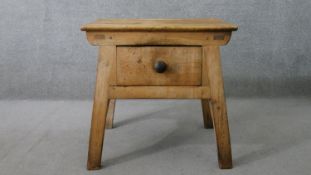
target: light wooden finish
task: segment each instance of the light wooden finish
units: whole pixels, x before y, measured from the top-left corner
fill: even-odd
[[[116,47],[114,50],[115,53],[113,53],[115,57],[114,58],[111,62],[111,72],[108,83],[110,84],[108,85],[116,85],[117,83],[117,81],[116,68],[117,70],[116,65],[117,67],[116,60],[117,62],[116,56],[117,52],[116,54]],[[113,46],[111,47],[115,47],[117,46]]]
[[[237,26],[218,19],[125,19],[109,19],[107,20],[101,20],[82,26],[81,30],[86,31],[88,41],[93,45],[100,46],[92,117],[87,168],[91,170],[100,168],[103,142],[104,138],[105,128],[112,128],[113,124],[115,104],[115,99],[200,99],[202,104],[204,128],[214,128],[216,138],[218,155],[219,167],[223,169],[232,168],[232,160],[229,129],[226,105],[223,84],[220,55],[220,46],[227,44],[230,40],[232,31],[237,30]],[[153,67],[156,61],[164,61],[168,66],[167,70],[163,73],[156,73]]]
[[[208,129],[213,128],[212,113],[210,105],[210,101],[208,100],[202,99],[201,102],[202,109],[203,115],[203,120],[204,128]]]
[[[224,21],[220,19],[208,18],[210,19],[100,19],[92,23],[87,24],[82,26],[81,29],[83,31],[169,31],[173,32],[188,31],[231,31],[237,30],[237,26]]]
[[[88,31],[87,34],[87,38],[89,42],[93,45],[225,45],[229,42],[231,35],[231,31],[215,32],[133,32],[119,31],[115,32],[105,31],[101,32],[93,31]]]
[[[87,32],[87,37],[89,42],[94,45],[212,45],[226,45],[230,39],[231,32],[237,30],[237,26],[219,19],[104,19],[106,20],[101,19],[94,22],[82,26],[81,30]]]
[[[202,51],[201,47],[152,47],[117,47],[117,85],[147,85],[151,86],[156,85],[201,85],[201,74],[202,62],[201,64]],[[164,61],[167,65],[167,70],[163,73],[157,73],[153,68],[156,61]]]
[[[108,111],[106,117],[106,124],[105,128],[108,129],[112,129],[113,127],[114,114],[115,110],[115,106],[116,100],[112,99],[109,100]]]
[[[126,99],[208,99],[210,96],[210,91],[209,87],[193,86],[130,86],[124,87],[120,86],[116,86],[114,87],[110,87],[109,92],[109,98]]]
[[[89,170],[98,169],[101,167],[101,161],[103,141],[104,140],[105,126],[107,112],[108,106],[108,97],[109,81],[112,68],[112,64],[116,58],[116,46],[106,46],[100,48],[98,61],[97,68],[97,74],[95,91],[93,108],[91,126],[90,134],[89,147],[87,167]]]
[[[220,50],[218,46],[207,46],[203,48],[206,55],[207,64],[209,68],[207,72],[209,82],[211,90],[211,97],[212,115],[214,128],[216,136],[218,155],[219,167],[223,169],[227,169],[232,168],[232,160],[230,140],[229,128],[228,124],[227,111],[224,93],[224,88],[222,72],[220,56]]]
[[[213,128],[212,113],[210,108],[210,104],[209,100],[203,99],[201,101],[202,110],[203,114],[203,118],[204,128],[208,129],[209,128]],[[209,88],[208,72],[209,66],[214,66],[212,65],[208,65],[207,60],[208,62],[208,54],[209,54],[206,49],[203,49],[202,54],[202,86],[208,86]]]

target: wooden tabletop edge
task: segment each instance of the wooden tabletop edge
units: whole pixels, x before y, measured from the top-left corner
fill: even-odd
[[[209,19],[109,19],[103,20],[105,19],[99,19],[94,22],[82,25],[80,29],[82,31],[87,31],[85,32],[92,31],[152,31],[156,32],[157,31],[161,32],[162,31],[183,32],[187,32],[220,31],[234,31],[238,30],[238,26],[234,24],[226,22],[220,19],[215,19],[211,18]]]
[[[211,28],[182,28],[184,27],[178,28],[167,28],[161,27],[163,28],[149,27],[129,27],[125,28],[111,27],[92,27],[84,25],[80,28],[81,31],[90,32],[94,32],[99,31],[97,32],[104,31],[115,31],[119,32],[124,31],[124,32],[129,31],[145,31],[162,32],[160,31],[167,32],[196,32],[223,31],[236,31],[238,30],[238,26],[235,26],[220,28],[215,27]]]

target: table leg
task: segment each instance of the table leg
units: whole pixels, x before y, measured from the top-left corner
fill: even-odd
[[[113,59],[115,59],[116,51],[115,46],[103,46],[105,47],[100,47],[97,68],[96,85],[95,89],[93,109],[92,116],[90,133],[89,146],[88,158],[87,167],[90,170],[99,169],[101,166],[101,160],[103,143],[104,139],[106,118],[108,107],[108,101],[109,101],[108,97],[109,79],[113,62]]]
[[[110,99],[109,101],[108,110],[106,118],[106,129],[111,129],[113,128],[113,124],[114,116],[115,106],[116,100],[114,99]]]
[[[228,121],[226,103],[225,99],[223,79],[222,72],[219,46],[207,46],[203,48],[205,53],[206,52],[205,56],[206,62],[208,66],[208,78],[211,90],[211,107],[213,119],[214,128],[216,137],[217,144],[218,156],[219,167],[222,169],[228,169],[232,168],[232,159],[229,128]]]
[[[213,128],[212,113],[211,114],[210,104],[209,100],[201,100],[202,109],[203,115],[204,128],[208,129],[209,128]]]

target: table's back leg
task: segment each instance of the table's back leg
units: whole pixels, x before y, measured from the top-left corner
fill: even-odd
[[[210,104],[209,100],[204,100],[206,99],[202,100],[201,101],[203,116],[204,128],[213,128],[212,113],[211,114]]]
[[[216,138],[217,143],[218,155],[219,167],[222,169],[228,169],[232,168],[232,159],[229,128],[228,121],[226,103],[224,92],[224,88],[221,65],[220,52],[219,46],[206,46],[202,49],[204,49],[205,57],[208,68],[207,70],[208,76],[208,80],[210,85],[211,91],[211,108],[213,115],[213,121]]]
[[[90,170],[99,169],[101,166],[102,147],[104,138],[105,128],[106,117],[108,108],[108,97],[109,79],[111,72],[111,66],[114,62],[115,57],[116,53],[116,46],[104,46],[100,47],[99,58],[98,57],[97,69],[96,84],[94,98],[93,110],[92,115],[90,135],[87,168]]]
[[[106,129],[111,129],[113,128],[113,124],[114,116],[115,106],[116,100],[114,99],[110,99],[109,101],[108,110],[106,118]]]

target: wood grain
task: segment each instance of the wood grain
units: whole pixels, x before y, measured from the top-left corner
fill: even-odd
[[[231,31],[227,31],[223,32],[222,31],[214,32],[121,32],[109,32],[87,31],[87,38],[89,42],[93,45],[225,45],[229,42],[231,35]]]
[[[209,128],[214,127],[216,138],[218,155],[219,167],[223,169],[232,168],[232,159],[228,119],[224,91],[219,46],[226,45],[230,40],[232,31],[237,30],[237,26],[218,19],[104,19],[82,26],[81,30],[86,31],[88,41],[93,45],[100,46],[94,101],[91,125],[88,159],[88,169],[98,169],[101,165],[102,148],[104,139],[105,128],[112,128],[114,115],[115,99],[201,99],[203,113],[204,127]],[[163,61],[168,65],[168,69],[163,73],[157,73],[153,68],[156,61]]]
[[[117,47],[117,85],[147,85],[151,86],[158,85],[201,85],[201,63],[202,51],[201,47],[152,47]],[[153,68],[156,61],[164,61],[167,65],[167,70],[163,73],[157,73]]]
[[[109,101],[108,110],[106,118],[106,124],[105,128],[108,129],[112,129],[113,127],[114,114],[115,110],[115,106],[116,100],[114,99],[110,99]]]
[[[213,128],[212,113],[210,106],[210,104],[209,100],[203,99],[201,101],[202,110],[203,114],[203,118],[204,128],[208,129],[209,128]],[[203,49],[202,56],[202,86],[208,86],[209,88],[208,72],[209,66],[214,66],[212,65],[208,65],[208,63],[207,62],[209,58],[208,57],[207,49]]]
[[[103,141],[104,140],[105,126],[107,112],[108,106],[108,90],[112,64],[114,59],[116,59],[116,46],[107,46],[105,47],[100,47],[99,51],[99,55],[97,67],[97,74],[95,90],[91,125],[90,134],[89,147],[87,167],[90,170],[99,169],[101,166],[101,161]]]
[[[202,99],[201,102],[202,111],[203,115],[203,120],[204,128],[208,129],[213,128],[212,113],[210,105],[210,101],[205,99]]]
[[[223,81],[221,64],[220,55],[220,50],[218,46],[207,46],[203,48],[205,53],[207,53],[207,57],[208,73],[208,78],[211,90],[211,100],[213,123],[216,136],[218,155],[219,167],[222,169],[228,169],[232,168],[232,159],[229,128],[227,113],[227,110],[224,93],[224,86]]]
[[[114,86],[109,88],[109,97],[111,98],[124,99],[208,99],[210,96],[209,87],[193,86],[124,86],[126,87],[118,86]]]
[[[237,30],[237,26],[233,24],[224,21],[220,19],[209,18],[207,19],[100,19],[96,21],[82,26],[81,29],[83,31],[193,31],[232,31]]]

